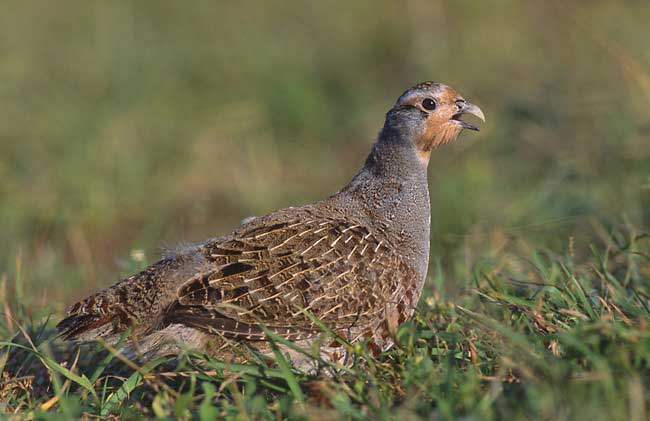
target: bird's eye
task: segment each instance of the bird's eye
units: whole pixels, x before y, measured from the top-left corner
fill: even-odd
[[[422,101],[422,105],[424,109],[431,111],[435,109],[436,107],[436,103],[433,99],[429,98],[427,98]]]

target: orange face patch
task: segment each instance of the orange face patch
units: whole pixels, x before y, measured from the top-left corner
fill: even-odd
[[[451,118],[459,111],[455,101],[463,98],[453,89],[444,85],[432,85],[427,87],[427,91],[416,92],[404,99],[404,103],[415,107],[428,114],[424,129],[416,137],[414,142],[418,149],[421,159],[428,161],[432,149],[441,145],[447,144],[456,139],[462,130],[462,126]],[[436,102],[436,106],[435,110],[429,110],[425,109],[422,103],[426,98],[433,98]]]

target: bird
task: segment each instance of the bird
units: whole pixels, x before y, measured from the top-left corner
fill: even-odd
[[[462,119],[464,115],[472,115],[485,122],[483,110],[466,100],[450,86],[430,81],[417,84],[404,92],[386,114],[385,121],[363,166],[347,185],[335,194],[314,203],[282,209],[263,216],[246,219],[230,233],[172,251],[147,268],[72,305],[57,326],[61,338],[83,343],[100,339],[113,346],[128,334],[125,352],[143,359],[180,353],[184,349],[194,349],[227,362],[237,363],[249,361],[253,354],[272,357],[279,337],[307,349],[316,345],[323,361],[345,364],[348,354],[342,343],[353,344],[364,340],[374,356],[393,347],[397,327],[412,317],[423,289],[429,264],[431,215],[427,169],[432,150],[457,139],[463,130],[479,131],[478,127]],[[314,365],[313,359],[285,344],[279,343],[296,368],[308,369]],[[331,334],[344,340],[333,341]]]

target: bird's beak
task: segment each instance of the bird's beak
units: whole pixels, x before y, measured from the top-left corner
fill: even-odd
[[[476,131],[480,131],[478,127],[471,124],[460,119],[461,116],[465,114],[470,114],[475,116],[481,120],[481,121],[485,122],[485,117],[481,109],[477,106],[468,102],[463,102],[459,107],[458,112],[451,119],[458,121],[461,125],[464,128]]]

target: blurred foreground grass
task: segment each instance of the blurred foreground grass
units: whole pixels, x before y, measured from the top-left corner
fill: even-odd
[[[431,277],[419,321],[403,330],[410,343],[388,354],[367,373],[356,369],[351,377],[299,382],[327,391],[318,393],[342,411],[383,414],[399,403],[400,411],[493,414],[532,410],[544,416],[557,404],[559,417],[569,417],[579,401],[590,405],[580,415],[633,414],[645,407],[648,345],[644,330],[647,317],[643,293],[648,286],[647,253],[636,258],[623,239],[647,232],[650,225],[650,3],[645,1],[541,2],[498,1],[309,3],[270,1],[251,6],[198,1],[189,6],[176,2],[76,1],[37,4],[12,0],[4,3],[0,21],[0,272],[7,313],[18,317],[2,323],[3,338],[13,337],[19,323],[40,326],[53,311],[59,314],[68,303],[157,259],[158,248],[225,233],[244,217],[318,199],[344,185],[363,161],[387,109],[402,91],[418,81],[431,79],[448,83],[485,110],[488,120],[479,136],[467,136],[435,153],[430,166],[433,205]],[[289,382],[243,376],[214,386],[220,411],[255,410],[288,413],[298,396],[287,393]],[[528,288],[489,281],[480,274],[485,260],[493,275],[504,270],[495,262],[519,260],[535,263],[518,273],[514,281],[559,285],[560,293],[540,285]],[[93,382],[92,398],[78,406],[73,395],[52,406],[54,410],[102,412],[110,393]],[[45,398],[72,392],[62,384],[42,395],[4,395],[5,409],[36,408]],[[189,395],[167,396],[163,387],[155,410],[168,415],[173,402],[182,412],[198,403]],[[622,264],[630,274],[622,275],[599,261],[612,246],[619,256],[632,256]],[[202,390],[197,376],[179,379],[210,395],[210,380]],[[547,332],[537,326],[548,318],[557,331]],[[584,277],[578,267],[602,268]],[[590,244],[601,244],[594,256]]]

